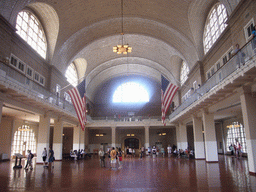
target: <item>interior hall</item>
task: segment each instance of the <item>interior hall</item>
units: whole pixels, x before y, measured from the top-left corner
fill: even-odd
[[[248,0],[105,0],[0,0],[0,191],[163,191],[256,191],[256,33],[255,29],[256,15],[256,0]],[[116,164],[110,156],[113,146],[117,151]],[[172,94],[165,101],[165,94]],[[105,153],[103,166],[102,151]],[[46,161],[41,157],[47,154]]]

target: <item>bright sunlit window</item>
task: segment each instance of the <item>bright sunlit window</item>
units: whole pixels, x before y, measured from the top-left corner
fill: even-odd
[[[189,69],[186,63],[183,61],[182,63],[180,75],[180,81],[181,85],[183,85],[187,79],[188,78],[189,70]]]
[[[246,142],[245,129],[242,124],[237,122],[232,122],[234,123],[228,126],[227,125],[228,130],[227,135],[227,150],[230,150],[229,147],[232,144],[236,146],[238,141],[242,146],[242,150],[245,154],[247,151],[247,146]]]
[[[212,9],[207,19],[204,31],[204,51],[206,54],[227,26],[226,22],[228,18],[227,11],[224,5],[223,4],[217,3]]]
[[[18,13],[16,24],[17,34],[18,34],[35,50],[44,58],[46,58],[46,49],[47,47],[45,34],[41,24],[37,18],[31,12],[27,11],[22,11]]]
[[[126,103],[130,102],[134,103],[145,102],[149,102],[149,96],[147,90],[141,85],[137,83],[133,82],[128,82],[119,86],[114,93],[113,98],[113,102],[116,103]]]
[[[78,77],[76,68],[74,64],[72,62],[67,69],[65,75],[65,76],[67,79],[67,81],[75,87],[78,85]]]
[[[12,149],[12,155],[16,154],[14,153],[19,153],[23,155],[25,155],[27,152],[27,150],[31,150],[32,153],[35,153],[36,151],[36,147],[35,134],[28,126],[28,130],[27,128],[26,132],[24,128],[22,131],[19,130],[15,132],[13,140]],[[24,127],[19,127],[22,128]]]

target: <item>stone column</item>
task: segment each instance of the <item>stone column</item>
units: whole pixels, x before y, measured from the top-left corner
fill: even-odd
[[[81,130],[80,126],[76,126],[74,127],[73,128],[73,150],[77,150],[78,152],[80,145],[80,130]]]
[[[116,127],[111,127],[112,131],[112,146],[110,147],[116,147]]]
[[[150,147],[149,140],[149,126],[146,126],[145,129],[145,147],[144,145],[146,151],[147,148],[148,150],[149,145]]]
[[[193,122],[193,127],[194,139],[195,155],[195,159],[205,159],[205,149],[203,137],[202,121],[201,119],[193,116],[192,118]]]
[[[85,151],[89,153],[91,151],[87,150],[89,149],[89,129],[90,128],[86,127],[84,133],[84,139],[85,147]]]
[[[36,161],[38,162],[36,163],[43,163],[43,161],[41,157],[41,155],[45,147],[46,147],[47,151],[49,151],[49,144],[50,126],[50,119],[49,114],[45,114],[47,115],[40,116],[39,122],[38,135],[37,151],[37,155],[38,157]]]
[[[203,111],[203,124],[204,128],[205,144],[205,148],[206,162],[216,162],[218,161],[218,157],[217,144],[215,128],[214,121],[214,115],[212,114],[210,114],[205,111]]]
[[[3,117],[0,124],[0,153],[7,154],[8,154],[8,159],[11,159],[11,150],[12,142],[15,131],[14,129],[16,128],[15,125],[15,120],[14,122],[13,117]],[[2,116],[1,114],[1,116],[0,119]]]
[[[176,125],[176,129],[177,143],[177,150],[182,149],[184,150],[187,149],[188,145],[187,138],[187,134],[186,125],[182,123],[179,123],[179,124],[178,128]]]
[[[53,140],[53,148],[56,161],[57,160],[62,160],[62,154],[63,138],[63,121],[60,117],[60,119],[55,119],[54,122]]]
[[[85,147],[85,130],[84,132],[81,128],[80,131],[80,141],[79,146],[80,144],[79,149],[84,149]]]
[[[256,174],[256,149],[255,151],[256,142],[256,98],[252,97],[252,95],[250,91],[244,91],[240,97],[241,101],[241,103],[243,118],[244,125],[246,137],[247,149],[248,158],[249,172],[253,174]]]

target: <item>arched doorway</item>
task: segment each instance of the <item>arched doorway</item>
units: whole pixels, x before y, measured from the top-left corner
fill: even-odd
[[[125,146],[126,148],[128,146],[130,148],[140,149],[139,148],[139,139],[135,138],[127,138],[127,140],[126,138],[124,142]]]

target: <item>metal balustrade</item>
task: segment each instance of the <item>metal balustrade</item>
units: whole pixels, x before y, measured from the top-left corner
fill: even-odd
[[[45,101],[57,107],[59,107],[68,111],[72,113],[76,114],[73,105],[66,101],[65,99],[57,97],[58,96],[54,93],[50,92],[43,87],[27,77],[15,69],[14,69],[10,66],[4,64],[4,63],[0,62],[0,84],[4,84],[6,86],[16,88],[14,89],[19,90],[25,94],[33,95],[34,96],[40,98]]]
[[[209,78],[200,88],[196,89],[192,95],[188,98],[179,106],[175,109],[169,117],[170,120],[176,116],[196,101],[198,100],[204,95],[217,86],[238,69],[248,61],[254,57],[256,53],[256,37],[253,39],[244,46],[243,46],[239,52],[235,54],[232,58]]]
[[[127,122],[142,121],[147,119],[158,120],[156,121],[161,121],[161,116],[136,116],[128,117],[130,116],[120,117],[120,119],[117,115],[117,117],[110,116],[112,117],[108,116],[105,116],[107,117],[91,117],[92,120],[108,120],[106,121],[110,120],[118,122],[118,121]]]

